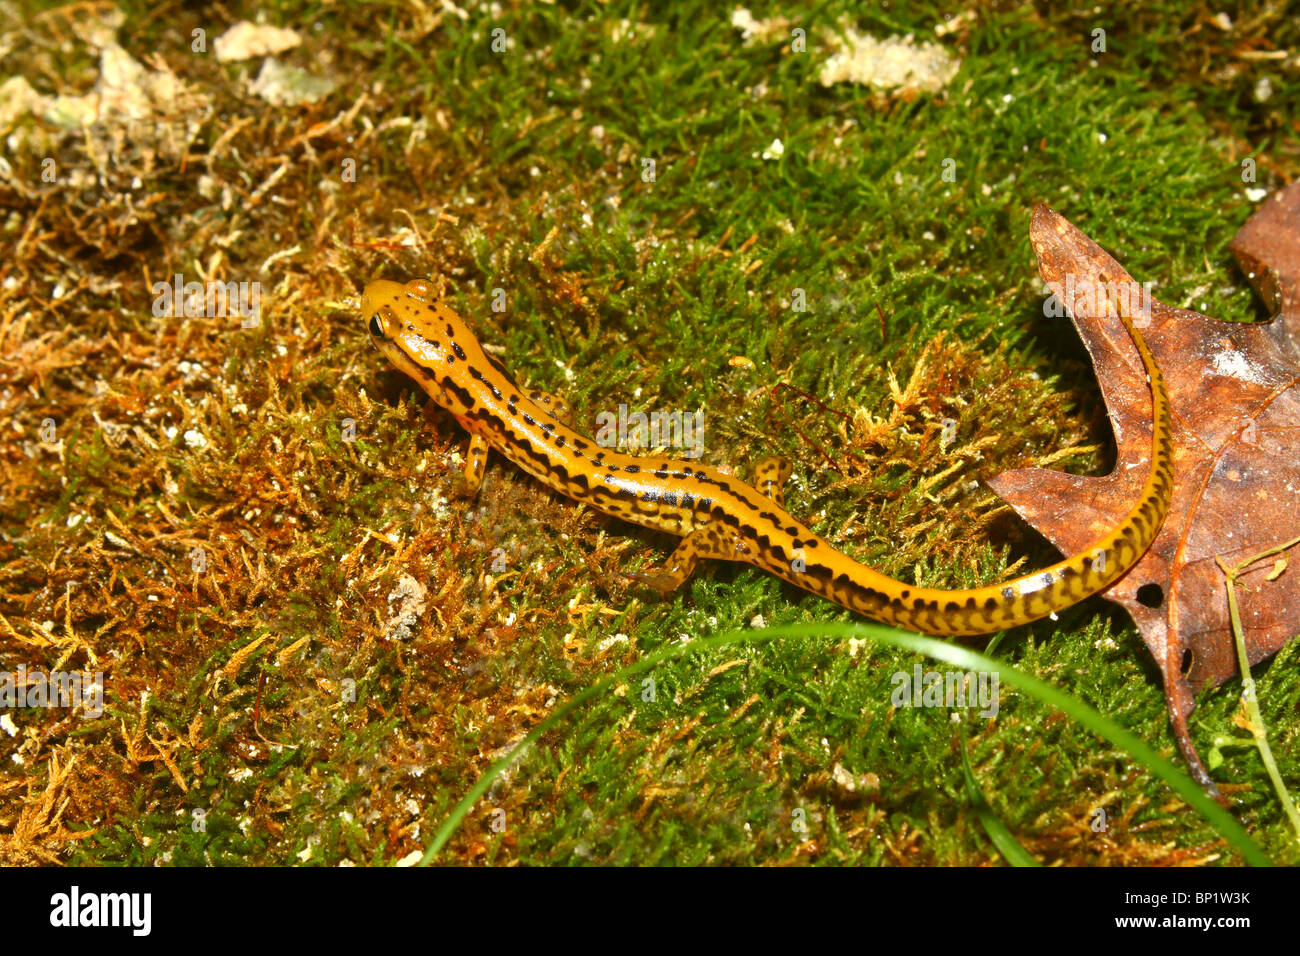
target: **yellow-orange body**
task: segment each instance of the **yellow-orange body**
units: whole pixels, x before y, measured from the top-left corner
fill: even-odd
[[[1133,566],[1155,537],[1168,509],[1173,483],[1170,409],[1160,372],[1147,346],[1126,316],[1122,318],[1138,348],[1150,380],[1153,402],[1153,436],[1149,475],[1138,502],[1119,524],[1090,548],[1038,572],[986,587],[956,590],[917,587],[890,578],[840,552],[784,509],[782,487],[790,466],[776,458],[759,463],[753,487],[709,467],[663,457],[631,456],[600,447],[565,424],[566,408],[547,393],[521,388],[501,363],[487,354],[462,320],[434,295],[431,283],[419,279],[403,284],[380,279],[365,288],[362,307],[372,339],[395,366],[412,377],[433,401],[450,412],[472,437],[464,478],[472,492],[481,480],[489,446],[556,491],[608,514],[684,538],[661,573],[647,577],[647,584],[666,594],[690,576],[699,557],[746,562],[868,617],[931,634],[964,635],[992,632],[1047,616],[1107,587]]]

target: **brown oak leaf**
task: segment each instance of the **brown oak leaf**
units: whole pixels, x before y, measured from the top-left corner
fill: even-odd
[[[1173,412],[1175,489],[1170,513],[1151,548],[1132,570],[1102,595],[1129,610],[1161,672],[1175,736],[1194,776],[1207,790],[1217,793],[1190,737],[1187,723],[1197,691],[1228,681],[1237,671],[1224,576],[1215,556],[1232,565],[1300,535],[1300,389],[1300,183],[1268,199],[1233,242],[1233,250],[1259,292],[1281,315],[1266,323],[1229,323],[1161,303],[1148,294],[1129,298],[1140,309],[1134,320],[1164,373]],[[1088,546],[1122,517],[1141,491],[1151,452],[1151,404],[1145,372],[1134,345],[1104,294],[1136,288],[1131,277],[1103,249],[1056,212],[1040,204],[1033,216],[1030,233],[1042,276],[1071,317],[1092,358],[1117,442],[1117,465],[1110,475],[1092,478],[1036,468],[1007,471],[990,482],[993,490],[1061,550],[1071,554]],[[1274,562],[1265,560],[1238,578],[1237,590],[1250,663],[1267,659],[1300,631],[1300,568],[1267,581]]]

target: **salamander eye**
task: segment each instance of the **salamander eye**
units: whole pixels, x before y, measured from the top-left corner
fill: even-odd
[[[368,324],[368,328],[371,335],[376,338],[381,339],[385,338],[384,330],[378,316],[376,315],[371,317]]]

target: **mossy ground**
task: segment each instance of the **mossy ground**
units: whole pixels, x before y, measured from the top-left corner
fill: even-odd
[[[669,601],[644,601],[623,574],[663,558],[674,542],[573,506],[497,458],[474,503],[450,495],[463,435],[447,416],[423,417],[421,395],[369,345],[357,313],[359,289],[373,277],[439,276],[452,303],[523,381],[568,397],[583,428],[616,407],[705,411],[705,462],[739,469],[774,452],[797,462],[787,504],[860,559],[918,583],[966,587],[1054,557],[978,480],[1035,462],[1098,472],[1114,457],[1096,380],[1067,322],[1045,318],[1027,226],[1035,202],[1052,203],[1169,302],[1231,319],[1260,314],[1225,245],[1250,213],[1240,162],[1253,156],[1266,189],[1300,171],[1296,20],[1220,5],[1098,6],[1084,16],[1030,4],[977,4],[942,42],[963,61],[944,94],[901,97],[818,83],[818,33],[848,15],[861,31],[933,38],[943,5],[822,3],[806,15],[807,54],[776,41],[745,46],[722,4],[467,4],[463,17],[418,3],[274,3],[257,8],[305,40],[282,60],[339,82],[318,104],[273,108],[247,91],[259,62],[218,64],[210,41],[234,21],[128,1],[119,42],[139,62],[155,56],[194,91],[188,147],[108,141],[103,130],[55,132],[29,117],[15,122],[1,182],[0,363],[2,668],[86,668],[107,674],[108,706],[99,720],[56,710],[11,712],[15,733],[0,735],[0,850],[8,862],[386,864],[410,856],[493,759],[575,689],[661,645],[758,623],[841,620],[848,613],[743,566],[711,566]],[[789,639],[736,654],[690,656],[656,671],[654,700],[630,685],[544,739],[465,823],[440,859],[468,863],[981,864],[1000,860],[965,801],[958,734],[994,809],[1027,848],[1049,864],[1235,862],[1211,828],[1151,777],[1039,702],[1005,691],[997,718],[953,721],[947,710],[890,708],[891,676],[918,659],[885,648]],[[1129,620],[1096,599],[1001,639],[995,653],[1075,694],[1174,756],[1158,675]],[[43,95],[88,93],[100,66],[73,28],[107,3],[28,11],[5,30],[0,75],[25,75]],[[1296,849],[1254,749],[1229,746],[1217,771],[1243,823],[1277,861],[1296,862]],[[151,285],[174,275],[263,283],[263,320],[153,317]],[[1285,778],[1300,780],[1300,651],[1294,643],[1258,671],[1262,704]],[[1202,750],[1236,737],[1237,682],[1204,695],[1191,725]],[[392,623],[404,574],[428,589],[406,637]],[[1112,815],[1107,833],[1088,826],[1097,805]]]

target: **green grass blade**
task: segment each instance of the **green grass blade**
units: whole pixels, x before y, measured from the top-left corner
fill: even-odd
[[[1253,866],[1271,866],[1269,858],[1235,819],[1201,790],[1194,780],[1135,735],[1082,702],[1047,683],[982,654],[935,639],[874,624],[834,623],[790,625],[734,632],[696,640],[686,645],[670,645],[650,654],[638,662],[600,679],[561,706],[529,732],[508,755],[495,762],[457,805],[433,837],[420,863],[430,864],[499,774],[521,757],[538,738],[558,724],[575,709],[618,682],[625,681],[666,661],[693,653],[738,644],[756,644],[781,638],[865,638],[907,649],[966,670],[996,672],[1001,680],[1068,714],[1076,722],[1126,752],[1199,812]]]
[[[965,738],[961,737],[962,766],[968,797],[986,832],[998,850],[1011,865],[1019,867],[1035,867],[1042,864],[1024,848],[996,814],[988,803],[974,776],[969,761]]]

